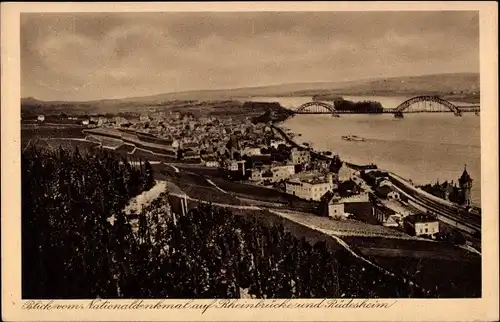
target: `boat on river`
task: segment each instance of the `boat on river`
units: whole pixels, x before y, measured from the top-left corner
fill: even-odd
[[[342,139],[348,141],[364,141],[366,140],[362,137],[361,137],[354,135],[348,135],[346,136],[341,136]]]

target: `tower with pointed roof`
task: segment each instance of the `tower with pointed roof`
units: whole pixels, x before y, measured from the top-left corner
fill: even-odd
[[[472,185],[472,181],[473,181],[468,173],[465,164],[464,170],[460,178],[459,179],[459,188],[460,186],[462,204],[468,206],[471,204],[470,195]]]
[[[226,145],[226,149],[229,154],[229,155],[232,160],[236,159],[236,155],[240,155],[242,147],[241,148],[241,143],[236,135],[231,135],[231,136]]]

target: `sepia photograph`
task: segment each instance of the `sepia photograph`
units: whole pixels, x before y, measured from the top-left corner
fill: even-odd
[[[322,299],[324,309],[349,300],[428,299],[481,299],[484,295],[484,216],[499,216],[484,210],[486,191],[482,136],[484,109],[497,107],[485,104],[481,86],[480,10],[362,10],[237,11],[20,12],[19,19],[20,108],[17,152],[20,171],[20,293],[24,309],[39,310],[44,300],[92,300],[89,308],[114,309],[112,300],[213,300],[224,308],[224,300]],[[2,192],[8,188],[2,171]]]

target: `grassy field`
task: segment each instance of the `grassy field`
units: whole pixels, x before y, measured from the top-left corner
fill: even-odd
[[[190,173],[192,174],[183,178],[186,180],[205,177],[210,180],[223,190],[224,190],[238,197],[260,201],[267,203],[280,204],[286,208],[300,211],[311,212],[315,211],[315,205],[312,203],[276,190],[255,185],[226,179],[226,174],[218,169],[204,167],[196,165],[179,165],[179,169],[183,170],[184,173]]]
[[[478,265],[480,266],[481,260],[481,256],[461,248],[442,242],[430,242],[414,240],[408,240],[357,236],[353,237],[342,237],[347,243],[361,254],[368,257],[373,258],[389,269],[397,269],[400,262],[405,260],[412,261],[428,261],[438,263],[446,263],[451,267],[463,267],[468,270]]]
[[[310,202],[301,199],[276,190],[258,186],[232,181],[225,180],[221,178],[210,178],[213,182],[223,189],[236,195],[251,199],[260,200],[267,202],[279,203],[304,211],[314,211],[314,205]]]
[[[64,149],[74,150],[77,146],[79,150],[81,152],[90,152],[99,145],[98,143],[86,141],[66,139],[56,139],[52,138],[50,139],[43,139],[41,140],[45,141],[50,148],[55,149],[61,147]]]
[[[130,153],[131,152],[135,149],[135,146],[128,144],[124,144],[114,150],[113,151],[114,154],[122,156],[129,157],[131,156]]]
[[[85,129],[84,131],[85,133],[97,135],[111,137],[109,138],[121,139],[123,135],[123,132],[122,132],[117,129],[111,128],[105,128],[97,127],[99,128],[89,129]]]
[[[222,203],[236,205],[247,205],[246,203],[240,200],[233,195],[224,193],[209,183],[204,177],[182,171],[178,173],[169,166],[159,164],[153,165],[153,169],[159,174],[158,178],[163,178],[170,181],[177,186],[189,196],[196,199],[204,200],[209,202]]]
[[[102,136],[94,135],[87,138],[90,141],[94,141],[95,143],[94,139],[98,140],[96,141],[103,144],[103,146],[105,146],[113,148],[117,148],[123,145],[124,143],[122,140],[118,139],[111,138]]]
[[[200,175],[212,177],[223,177],[225,173],[218,168],[212,168],[206,167],[200,164],[180,164],[175,166],[182,170]]]
[[[21,138],[24,140],[28,140],[35,137],[40,138],[51,138],[49,137],[58,138],[84,138],[85,134],[81,131],[85,128],[81,126],[31,126],[27,127],[21,126]]]
[[[372,225],[353,220],[335,220],[325,216],[317,216],[317,215],[292,212],[288,211],[282,211],[284,215],[293,220],[304,224],[313,226],[322,229],[330,231],[343,237],[346,235],[352,235],[361,236],[366,235],[370,236],[391,237],[409,238],[409,236],[399,231],[395,230],[379,225]]]

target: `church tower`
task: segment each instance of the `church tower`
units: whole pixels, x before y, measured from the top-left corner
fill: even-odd
[[[467,171],[466,166],[465,166],[462,174],[460,178],[459,179],[459,183],[461,194],[462,204],[468,206],[471,204],[470,195],[472,184],[472,180]]]

